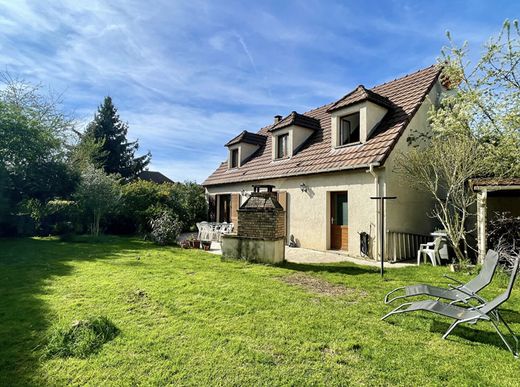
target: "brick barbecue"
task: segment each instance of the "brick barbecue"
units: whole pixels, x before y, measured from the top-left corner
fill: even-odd
[[[248,199],[242,204],[238,210],[237,234],[224,236],[222,249],[224,256],[268,263],[277,263],[283,261],[285,254],[285,211],[278,201],[276,192],[273,192],[274,185],[255,185],[253,191]]]
[[[262,239],[268,240],[281,238],[285,236],[285,212],[277,199],[277,194],[272,191],[273,186],[255,186],[255,190],[242,206],[238,210],[238,217],[237,236]],[[259,191],[261,187],[265,187],[269,190],[263,192]]]

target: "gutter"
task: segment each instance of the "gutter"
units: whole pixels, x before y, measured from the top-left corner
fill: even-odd
[[[206,184],[205,180],[201,185],[205,187],[218,186],[230,184],[242,183],[252,181],[270,180],[272,179],[287,178],[306,175],[311,175],[325,173],[337,172],[360,169],[368,168],[372,165],[373,167],[377,167],[381,166],[379,162],[374,163],[358,165],[338,167],[314,171],[308,171],[302,172],[292,173],[288,175],[284,174],[280,175],[266,176],[239,179],[231,181],[219,183],[212,183]],[[247,172],[241,176],[246,176]],[[286,160],[280,161],[282,162]]]

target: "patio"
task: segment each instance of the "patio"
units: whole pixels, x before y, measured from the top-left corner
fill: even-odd
[[[379,267],[381,264],[377,261],[351,257],[344,252],[331,250],[325,251],[321,251],[303,248],[293,248],[285,246],[285,255],[286,261],[293,263],[307,263],[311,264],[330,263],[349,262],[361,265]],[[411,260],[410,262],[386,263],[385,268],[399,268],[411,266],[414,266],[415,262]],[[220,243],[216,242],[212,242],[210,250],[207,252],[217,255],[222,255]]]

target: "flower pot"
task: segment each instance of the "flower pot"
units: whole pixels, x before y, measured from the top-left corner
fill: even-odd
[[[190,240],[191,247],[196,249],[200,249],[200,240],[192,240],[191,242]]]

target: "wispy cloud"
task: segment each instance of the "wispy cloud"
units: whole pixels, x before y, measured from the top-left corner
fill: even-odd
[[[241,130],[256,130],[271,121],[273,115],[306,110],[332,101],[360,83],[372,85],[432,63],[445,41],[444,33],[448,28],[457,39],[480,41],[499,28],[503,19],[516,17],[518,9],[514,2],[504,2],[491,8],[472,2],[418,3],[411,1],[374,2],[310,1],[258,2],[193,0],[189,2],[154,1],[153,5],[139,0],[87,1],[62,0],[52,1],[0,0],[0,67],[35,82],[41,82],[65,93],[66,109],[75,111],[80,122],[88,122],[105,95],[112,95],[123,119],[129,122],[131,139],[139,138],[142,151],[151,150],[153,155],[152,168],[161,169],[176,180],[193,179],[201,182],[225,156],[224,143]]]

